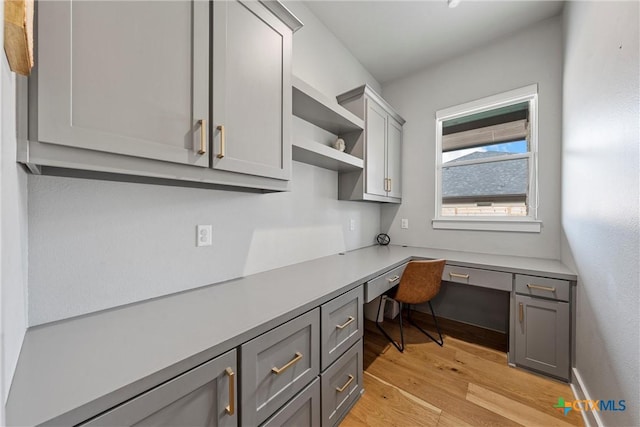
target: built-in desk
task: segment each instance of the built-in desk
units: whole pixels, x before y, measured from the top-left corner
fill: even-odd
[[[541,277],[575,283],[577,276],[559,261],[396,246],[374,246],[325,257],[177,294],[32,328],[27,331],[6,406],[8,425],[35,425],[48,422],[60,425],[76,425],[238,347],[275,328],[316,308],[390,270],[414,258],[445,258],[450,266],[475,268],[525,276]]]

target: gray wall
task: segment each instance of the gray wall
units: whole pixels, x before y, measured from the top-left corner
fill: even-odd
[[[628,403],[626,412],[601,412],[593,414],[600,418],[601,425],[622,426],[640,425],[639,360],[640,353],[639,284],[639,216],[639,107],[639,2],[569,2],[565,11],[565,51],[563,129],[562,223],[566,237],[562,250],[562,260],[569,265],[574,260],[579,279],[577,294],[576,370],[590,399],[624,399]]]
[[[326,95],[333,97],[362,84],[367,83],[379,93],[382,87],[375,79],[353,56],[350,52],[316,17],[302,2],[295,0],[288,0],[283,2],[305,25],[294,34],[294,43],[293,50],[294,54],[293,73]]]
[[[197,287],[342,251],[370,245],[379,231],[380,211],[376,204],[337,201],[337,173],[293,162],[293,192],[265,195],[52,177],[29,176],[29,325],[35,325]],[[294,35],[294,73],[328,95],[333,95],[367,82],[379,88],[376,82],[321,23],[301,3],[289,2],[288,6],[306,25]],[[195,248],[195,224],[213,224],[213,247]],[[356,231],[349,231],[349,220],[356,219]]]
[[[0,70],[0,136],[0,252],[1,256],[0,269],[0,397],[0,425],[4,425],[4,405],[15,368],[26,328],[27,242],[27,175],[16,162],[15,103],[15,76],[9,69],[6,56],[2,54]],[[0,22],[3,21],[3,8],[0,8]],[[0,45],[3,38],[2,32],[0,32]]]
[[[404,128],[403,163],[403,203],[399,206],[383,206],[381,210],[382,229],[388,231],[394,243],[428,247],[549,258],[560,258],[560,187],[562,36],[562,22],[560,17],[556,17],[436,66],[411,76],[384,85],[382,95],[407,121]],[[539,84],[539,184],[540,202],[539,217],[543,223],[542,233],[521,233],[470,231],[434,230],[430,224],[435,214],[435,112],[440,109],[531,84]],[[409,218],[409,229],[401,231],[400,218]]]

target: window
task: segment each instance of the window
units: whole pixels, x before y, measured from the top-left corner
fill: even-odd
[[[439,111],[436,114],[436,214],[433,222],[434,228],[540,232],[540,224],[537,214],[537,85],[533,85]]]

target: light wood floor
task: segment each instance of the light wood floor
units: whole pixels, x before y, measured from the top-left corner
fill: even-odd
[[[584,426],[580,413],[571,410],[566,417],[554,406],[560,396],[570,401],[574,398],[569,386],[507,365],[506,353],[444,334],[444,347],[440,347],[405,322],[406,351],[401,354],[379,333],[373,322],[366,321],[364,347],[364,394],[342,423],[341,427],[362,426],[400,426],[404,427],[417,426]],[[385,326],[393,337],[400,337],[396,323],[386,320]],[[453,335],[460,336],[448,329]]]

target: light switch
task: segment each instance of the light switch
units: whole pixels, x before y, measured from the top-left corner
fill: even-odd
[[[401,228],[404,229],[408,229],[409,227],[408,219],[404,218],[402,219],[401,220]]]
[[[350,219],[349,228],[350,231],[354,231],[355,229],[355,219]]]

